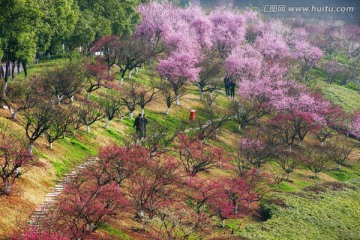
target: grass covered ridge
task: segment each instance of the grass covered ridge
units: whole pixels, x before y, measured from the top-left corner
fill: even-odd
[[[328,183],[320,184],[305,188],[299,192],[277,195],[276,198],[265,205],[264,209],[269,212],[270,219],[262,223],[252,224],[246,226],[243,231],[238,234],[243,237],[257,240],[262,239],[266,240],[277,239],[297,240],[304,239],[359,239],[360,233],[360,178],[349,180],[346,184],[336,183]]]

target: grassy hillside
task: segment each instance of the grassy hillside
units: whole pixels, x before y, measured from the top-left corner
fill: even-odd
[[[243,230],[239,231],[239,235],[251,239],[263,240],[280,239],[294,240],[309,239],[326,239],[330,240],[334,239],[359,239],[360,233],[360,178],[356,178],[343,184],[337,183],[331,183],[318,184],[308,187],[296,192],[287,194],[283,193],[275,196],[265,204],[264,209],[269,215],[269,219],[262,223],[250,224],[245,226]]]
[[[321,173],[319,179],[312,178],[313,173],[304,168],[296,169],[291,176],[291,181],[284,181],[280,183],[278,190],[274,189],[270,194],[266,195],[262,209],[255,208],[252,215],[242,219],[228,220],[225,229],[219,228],[219,222],[214,221],[211,233],[204,233],[204,239],[224,239],[233,237],[237,239],[241,237],[252,239],[339,239],[343,236],[353,239],[360,235],[360,214],[359,209],[360,185],[359,142],[353,141],[356,150],[350,155],[350,162],[339,171],[335,170],[336,164],[331,165],[329,169]],[[0,238],[7,236],[20,227],[26,224],[29,217],[39,204],[43,201],[46,194],[63,176],[76,166],[85,161],[87,157],[96,155],[100,147],[115,143],[123,146],[135,132],[133,125],[134,120],[125,116],[122,122],[118,117],[111,122],[109,129],[104,129],[105,121],[96,122],[91,128],[91,133],[87,133],[83,127],[76,135],[68,135],[54,143],[53,149],[48,148],[44,137],[35,143],[35,155],[42,165],[31,169],[28,173],[23,176],[11,196],[0,196],[0,227]],[[194,86],[190,86],[188,93],[181,99],[180,106],[172,105],[169,116],[164,114],[166,107],[163,99],[159,96],[145,108],[148,117],[150,126],[156,122],[167,126],[171,132],[182,124],[188,124],[189,109],[198,109],[198,118],[203,119],[199,94]],[[357,98],[358,92],[341,86],[319,83],[318,87],[322,89],[324,95],[335,103],[341,105],[345,111],[350,112],[360,109],[360,102]],[[136,222],[129,217],[126,221],[117,219],[101,227],[100,231],[108,233],[114,239],[141,239],[136,231]],[[239,140],[246,131],[238,132],[237,125],[233,120],[226,124],[218,137],[209,143],[218,146],[222,146],[230,154],[234,152]],[[10,131],[20,139],[25,140],[24,121],[20,113],[18,121],[11,119],[8,110],[0,109],[0,131]],[[68,60],[58,59],[44,62],[29,68],[30,74],[39,74],[43,68],[56,66],[64,63]],[[264,167],[264,171],[274,175],[280,174],[282,170],[275,162],[269,161]],[[133,78],[145,85],[149,83],[151,77],[143,70]],[[220,92],[216,100],[219,106],[225,108],[230,101]],[[215,169],[205,173],[214,178],[228,173],[223,170]],[[92,99],[96,100],[102,92],[102,89],[92,94]],[[85,98],[85,91],[76,98]],[[263,222],[259,222],[265,215],[268,219]],[[109,89],[108,94],[116,94]],[[141,110],[136,109],[134,116]],[[345,185],[336,183],[345,181]]]

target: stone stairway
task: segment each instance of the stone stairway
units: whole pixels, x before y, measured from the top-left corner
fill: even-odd
[[[93,157],[91,158],[90,158],[84,163],[80,165],[75,167],[73,171],[65,175],[63,179],[57,184],[52,188],[48,194],[46,194],[44,201],[37,207],[30,218],[29,222],[30,228],[34,229],[39,229],[41,220],[45,218],[49,211],[55,206],[57,198],[63,191],[65,187],[66,183],[71,182],[77,173],[88,166],[94,164],[98,159],[97,157]]]

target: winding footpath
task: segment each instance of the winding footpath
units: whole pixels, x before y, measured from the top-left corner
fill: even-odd
[[[62,193],[64,189],[66,184],[72,181],[77,173],[88,166],[94,164],[99,159],[96,157],[91,157],[84,163],[75,167],[73,171],[65,175],[63,179],[57,184],[54,187],[48,194],[46,194],[44,201],[39,205],[31,216],[29,222],[30,228],[33,229],[39,229],[41,220],[45,218],[49,211],[50,210],[55,206],[56,202],[56,198]]]

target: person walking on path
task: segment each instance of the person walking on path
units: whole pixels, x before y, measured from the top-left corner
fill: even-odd
[[[143,127],[144,123],[143,122],[143,117],[142,119],[140,112],[138,116],[136,119],[135,119],[133,127],[137,128],[136,129],[136,132],[140,140],[143,136]]]
[[[145,113],[143,116],[143,121],[142,122],[143,126],[142,127],[143,133],[143,137],[146,138],[146,127],[148,123],[148,118],[147,120]]]
[[[232,80],[230,83],[230,95],[233,99],[235,95],[235,89],[236,85],[235,84],[235,80]]]
[[[227,75],[224,79],[225,90],[226,96],[229,96],[230,94],[230,79]]]

